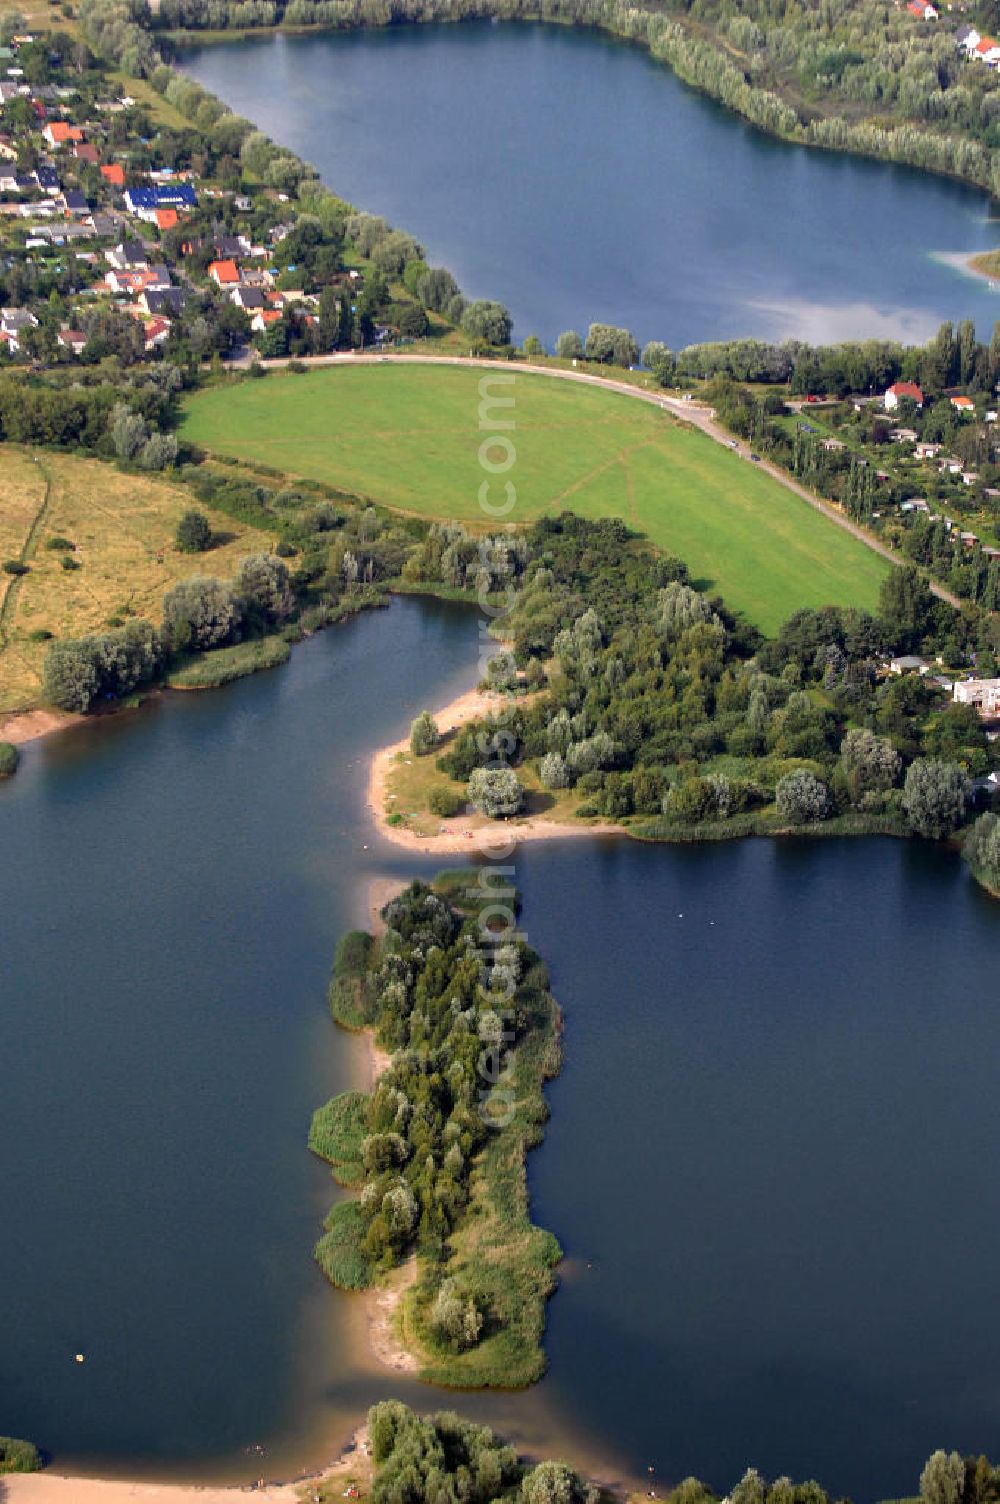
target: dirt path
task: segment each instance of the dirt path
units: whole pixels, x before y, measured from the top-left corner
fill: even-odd
[[[395,1317],[403,1297],[416,1281],[418,1274],[417,1259],[415,1253],[392,1272],[385,1283],[367,1294],[370,1344],[373,1354],[380,1363],[398,1373],[416,1373],[421,1366],[416,1356],[402,1345],[397,1334]]]
[[[540,366],[524,361],[502,361],[471,357],[412,354],[377,357],[395,363],[432,365],[441,364],[490,370],[499,374],[512,371],[592,385],[656,406],[698,429],[714,441],[733,451],[749,463],[751,450],[735,438],[717,422],[714,409],[684,398],[672,397],[659,390],[644,390],[627,382],[582,371]],[[773,479],[882,557],[897,566],[903,562],[900,556],[833,505],[802,485],[780,467],[762,459],[758,465]],[[345,353],[325,356],[307,357],[303,363],[312,366],[335,365],[360,365],[365,358]],[[958,597],[941,585],[929,580],[931,593],[959,610],[961,604]],[[268,366],[279,367],[288,364],[286,360],[263,362]]]

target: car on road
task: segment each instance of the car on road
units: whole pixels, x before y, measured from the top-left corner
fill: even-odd
[[[751,453],[749,456],[750,460],[755,463],[760,463],[761,459],[759,455],[755,453]]]

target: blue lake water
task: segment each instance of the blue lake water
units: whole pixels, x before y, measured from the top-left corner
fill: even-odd
[[[985,335],[1000,316],[1000,294],[955,264],[963,255],[1000,245],[986,193],[898,166],[794,147],[769,138],[690,89],[640,51],[592,33],[542,25],[463,24],[396,27],[363,33],[253,38],[188,49],[180,59],[185,70],[280,141],[314,163],[329,186],[359,207],[384,215],[425,242],[432,263],[450,266],[469,296],[495,296],[512,308],[518,338],[534,331],[550,343],[560,331],[608,320],[677,348],[692,341],[749,335],[830,341],[864,335],[923,340],[945,319],[972,317]]]

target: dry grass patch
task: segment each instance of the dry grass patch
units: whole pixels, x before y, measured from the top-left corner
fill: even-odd
[[[115,618],[132,617],[158,620],[163,595],[178,579],[201,572],[229,579],[245,553],[270,550],[272,537],[222,514],[203,509],[221,542],[205,554],[183,554],[173,545],[177,522],[193,502],[190,492],[166,479],[123,474],[102,462],[45,452],[36,464],[29,452],[8,445],[0,448],[0,538],[26,532],[41,503],[45,479],[50,485],[48,504],[27,558],[31,571],[20,580],[8,621],[6,646],[0,649],[0,712],[37,704],[46,641],[33,641],[32,635],[43,631],[59,637],[106,629]],[[54,537],[66,538],[75,546],[70,554],[45,546]],[[79,568],[64,568],[63,559],[71,559]]]

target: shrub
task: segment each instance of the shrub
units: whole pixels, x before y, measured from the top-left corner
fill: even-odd
[[[366,1288],[371,1284],[374,1271],[373,1265],[365,1250],[366,1226],[359,1203],[353,1199],[336,1203],[326,1218],[325,1232],[316,1245],[315,1257],[327,1278],[337,1287],[346,1290],[358,1290]]]
[[[60,535],[54,535],[48,539],[45,546],[48,550],[57,551],[71,552],[75,550],[75,545],[68,539]]]
[[[959,764],[931,759],[916,759],[907,770],[903,793],[903,808],[910,826],[916,833],[932,839],[940,839],[951,833],[963,820],[969,789],[968,781]]]
[[[172,652],[199,651],[224,645],[238,635],[242,620],[242,610],[229,586],[212,577],[192,576],[180,582],[167,593],[163,602],[163,633],[167,644]]]
[[[9,1473],[26,1473],[38,1471],[41,1466],[41,1460],[37,1449],[32,1443],[18,1439],[0,1436],[0,1474]]]
[[[441,1286],[430,1313],[430,1327],[435,1340],[454,1353],[465,1351],[476,1345],[482,1332],[483,1316],[473,1295],[459,1293],[455,1280],[447,1279]]]
[[[28,566],[20,560],[14,559],[8,559],[2,565],[3,571],[10,576],[17,577],[23,576],[29,572]]]
[[[552,751],[542,757],[540,764],[540,775],[542,783],[546,788],[554,790],[568,787],[570,780],[569,770],[563,757],[558,752]]]
[[[82,567],[79,561],[70,555],[64,553],[60,558],[60,566],[64,571],[69,572],[78,570]]]
[[[175,537],[176,546],[181,552],[192,553],[206,552],[210,547],[212,540],[211,528],[207,517],[201,512],[195,509],[189,509],[184,513],[177,526]]]
[[[799,769],[784,776],[778,783],[776,789],[776,807],[783,820],[795,825],[816,822],[826,819],[830,811],[829,793],[825,784],[806,769]]]
[[[414,756],[423,756],[429,754],[439,744],[440,734],[436,723],[428,711],[424,710],[411,722],[410,741],[410,749]]]
[[[468,781],[468,798],[477,810],[490,818],[497,818],[516,814],[521,806],[524,790],[512,768],[506,767],[493,768],[478,768],[473,771]]]
[[[461,792],[447,787],[436,787],[431,792],[429,799],[429,807],[432,813],[442,818],[452,818],[462,813],[466,807],[466,798]]]
[[[16,771],[19,760],[19,755],[17,747],[10,743],[0,740],[0,779],[12,776]]]

